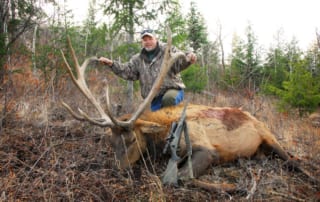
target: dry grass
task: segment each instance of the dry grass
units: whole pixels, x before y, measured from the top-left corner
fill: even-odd
[[[57,89],[53,95],[50,86],[39,92],[24,91],[23,96],[10,97],[12,107],[4,119],[5,126],[1,128],[0,143],[0,201],[204,201],[225,200],[290,201],[315,201],[320,200],[319,187],[314,186],[308,179],[296,172],[290,172],[283,168],[283,162],[278,159],[265,158],[243,159],[229,164],[211,167],[201,179],[211,182],[224,182],[235,183],[242,191],[230,194],[226,193],[211,193],[185,183],[179,187],[170,187],[162,186],[159,177],[165,168],[167,159],[156,159],[148,162],[149,167],[145,168],[141,162],[135,164],[130,172],[119,171],[115,166],[114,155],[107,140],[103,129],[76,121],[61,108],[58,101],[61,97],[73,106],[81,105],[85,111],[90,111],[91,107],[71,85],[67,85],[62,89]],[[315,176],[320,176],[320,167],[315,165],[320,165],[320,133],[319,129],[311,127],[305,119],[292,115],[279,114],[274,107],[272,99],[264,97],[255,97],[252,101],[237,95],[220,92],[214,96],[186,94],[190,102],[215,106],[225,106],[240,107],[251,112],[270,127],[286,150],[300,159],[303,166]],[[121,102],[125,100],[120,92],[111,98]],[[100,96],[101,88],[92,84],[92,86]],[[5,95],[1,95],[1,104]],[[154,174],[152,167],[156,168]]]

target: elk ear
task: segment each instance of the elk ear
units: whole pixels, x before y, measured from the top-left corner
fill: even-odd
[[[166,126],[153,122],[145,121],[141,121],[141,120],[136,124],[139,125],[140,129],[141,129],[142,133],[157,133],[162,132],[166,130]]]

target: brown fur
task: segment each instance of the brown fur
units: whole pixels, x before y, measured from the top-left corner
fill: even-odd
[[[280,145],[275,137],[265,125],[248,113],[236,108],[223,108],[189,104],[186,111],[189,134],[192,145],[192,158],[193,172],[195,177],[202,175],[208,166],[234,160],[243,157],[249,157],[255,154],[259,148],[264,148],[275,153],[282,159],[286,161],[290,160],[289,156]],[[140,157],[141,153],[145,152],[147,148],[147,137],[152,139],[156,145],[164,147],[164,143],[170,129],[171,123],[179,120],[183,108],[182,104],[177,106],[164,108],[155,112],[146,112],[142,114],[135,124],[134,130],[113,129],[111,141],[115,151],[121,167],[125,168],[137,161]],[[179,174],[180,178],[186,178],[188,175],[188,165],[183,165],[179,170]],[[186,155],[186,147],[183,134],[180,143],[180,156]],[[126,115],[120,119],[125,120],[130,117]],[[309,175],[299,168],[297,169]]]

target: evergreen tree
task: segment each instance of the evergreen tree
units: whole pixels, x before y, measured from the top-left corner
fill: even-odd
[[[267,54],[266,61],[263,70],[266,76],[267,80],[265,80],[264,87],[265,86],[267,86],[265,84],[270,85],[272,85],[278,88],[282,88],[282,85],[283,81],[287,80],[288,76],[287,71],[288,61],[287,57],[286,57],[283,49],[279,48],[271,48]]]
[[[203,17],[197,9],[196,4],[193,0],[190,4],[190,11],[187,18],[188,30],[188,39],[190,43],[190,45],[193,49],[193,51],[197,52],[202,46],[207,44],[208,42],[206,27],[204,22],[204,18]]]
[[[38,39],[36,45],[35,57],[37,68],[41,70],[43,74],[45,82],[52,82],[56,88],[61,80],[60,78],[66,73],[65,68],[60,68],[65,65],[61,55],[61,49],[66,53],[66,57],[70,64],[73,65],[73,60],[71,60],[71,56],[67,42],[67,36],[71,39],[73,47],[78,57],[80,64],[85,58],[85,41],[83,35],[81,35],[81,28],[74,25],[74,17],[70,9],[67,6],[65,1],[62,5],[58,4],[54,4],[52,16],[47,23],[47,26],[43,26],[38,29],[37,37]]]
[[[245,59],[245,54],[244,49],[245,51],[245,45],[243,40],[235,33],[234,34],[232,40],[232,45],[231,60],[230,69],[227,70],[226,74],[226,78],[227,84],[231,85],[232,87],[233,88],[237,86],[240,83],[241,79],[241,69],[245,68],[245,64],[244,57]]]
[[[231,83],[237,88],[246,89],[255,92],[259,85],[260,86],[262,69],[260,63],[260,54],[257,49],[257,40],[252,29],[252,26],[249,24],[246,29],[246,41],[242,40],[241,38],[236,35],[234,35],[232,46],[231,67],[230,71],[227,76],[229,77]]]
[[[294,64],[299,62],[302,56],[302,52],[300,48],[298,46],[298,42],[294,37],[290,42],[286,44],[285,49],[285,54],[288,59],[288,64],[287,69],[288,67],[287,71],[289,71],[290,76],[294,70]]]
[[[305,112],[313,111],[319,106],[320,102],[320,91],[319,93],[320,86],[320,82],[318,82],[319,78],[313,78],[311,73],[306,69],[306,64],[307,66],[306,60],[300,60],[293,64],[293,70],[288,81],[283,81],[283,89],[271,88],[281,99],[279,103],[280,110],[287,111],[291,108],[298,108],[301,115]]]
[[[185,19],[181,12],[181,8],[179,4],[177,4],[167,13],[166,18],[164,22],[161,26],[161,38],[162,36],[161,41],[166,41],[167,39],[167,26],[169,26],[171,30],[172,34],[172,44],[182,50],[185,50],[187,47],[187,38],[188,36],[186,32],[187,28],[187,24]]]
[[[302,52],[297,46],[297,42],[294,38],[288,43],[283,43],[279,44],[268,53],[267,62],[265,65],[265,71],[267,74],[269,79],[264,86],[265,92],[269,93],[273,93],[280,98],[279,105],[279,109],[282,111],[288,111],[292,108],[298,108],[301,115],[302,114],[307,111],[313,111],[320,103],[320,77],[317,73],[317,67],[319,64],[317,47],[310,49],[306,55],[304,56]]]
[[[290,43],[282,39],[283,35],[283,31],[279,30],[276,36],[276,42],[275,46],[270,48],[267,54],[266,61],[264,65],[263,71],[267,78],[264,82],[263,87],[265,93],[270,93],[270,89],[276,88],[283,89],[283,82],[289,80],[292,70],[293,72],[293,67],[296,62],[300,60],[302,53],[297,46],[297,41],[293,38]]]
[[[307,61],[308,70],[309,70],[311,74],[315,77],[320,75],[320,48],[319,48],[317,43],[313,43],[309,49],[308,49],[306,54],[305,57]]]
[[[0,0],[0,6],[1,4],[0,11],[0,86],[3,82],[4,76],[6,74],[5,70],[4,65],[7,61],[8,57],[10,54],[10,48],[19,38],[22,34],[31,29],[33,29],[36,24],[44,17],[44,13],[41,8],[36,5],[40,5],[37,0],[10,0],[12,1],[4,0]]]
[[[135,30],[139,27],[143,27],[148,26],[151,21],[156,19],[161,13],[170,11],[171,7],[177,4],[177,1],[173,0],[163,0],[159,1],[147,0],[148,1],[140,0],[135,1],[129,0],[109,0],[105,2],[105,6],[104,13],[109,16],[112,17],[113,21],[112,29],[114,33],[118,33],[122,28],[127,33],[129,33],[130,37],[130,42],[133,42]]]
[[[211,69],[210,65],[211,59],[210,57],[215,55],[213,47],[212,48],[213,43],[209,43],[207,31],[204,19],[200,12],[198,10],[195,2],[193,0],[190,4],[190,10],[187,16],[187,41],[192,51],[196,53],[198,58],[198,62],[182,72],[182,76],[187,86],[187,90],[191,90],[194,92],[199,92],[203,90],[207,85],[210,77]]]

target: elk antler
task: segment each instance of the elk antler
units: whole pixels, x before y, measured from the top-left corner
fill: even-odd
[[[85,71],[89,63],[98,59],[95,57],[93,57],[86,59],[80,67],[69,37],[67,38],[68,42],[68,43],[75,66],[76,73],[77,77],[75,77],[70,66],[65,57],[64,53],[61,51],[63,58],[67,68],[68,72],[74,83],[82,93],[92,104],[97,110],[102,118],[97,119],[95,118],[91,118],[84,112],[80,109],[78,109],[80,113],[81,114],[78,114],[72,110],[70,106],[65,103],[66,102],[61,101],[62,105],[77,119],[81,121],[87,120],[88,121],[96,125],[102,126],[103,127],[112,126],[114,125],[110,118],[104,111],[98,102],[92,94],[87,85],[85,79]],[[110,115],[110,112],[106,112],[109,113]]]
[[[137,110],[128,121],[120,121],[115,118],[112,114],[110,108],[110,103],[108,93],[108,89],[106,89],[107,105],[107,109],[105,113],[102,108],[92,94],[87,85],[84,76],[86,68],[91,61],[97,60],[97,57],[92,57],[85,60],[81,67],[80,67],[76,56],[72,47],[70,40],[68,36],[68,44],[71,51],[72,57],[74,61],[77,75],[77,79],[74,75],[62,51],[62,55],[68,71],[72,79],[75,84],[87,99],[93,104],[100,114],[101,118],[97,119],[91,118],[84,112],[80,109],[78,109],[80,114],[78,114],[72,110],[70,106],[63,102],[62,103],[63,105],[73,116],[75,118],[82,121],[86,120],[92,123],[103,127],[107,127],[116,125],[122,127],[126,127],[131,128],[137,119],[151,102],[156,95],[159,91],[164,79],[171,67],[177,59],[181,58],[185,58],[185,54],[181,52],[176,53],[173,55],[170,54],[172,44],[171,31],[168,27],[168,39],[163,61],[159,75],[153,85],[148,95],[145,99],[139,106]]]

